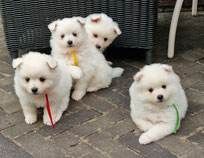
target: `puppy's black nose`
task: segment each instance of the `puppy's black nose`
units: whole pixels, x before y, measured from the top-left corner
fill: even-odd
[[[100,45],[96,45],[96,48],[99,49],[102,47]]]
[[[33,93],[36,93],[38,90],[38,88],[33,88],[31,89]]]
[[[68,43],[68,45],[72,45],[73,41],[70,40],[66,43]]]
[[[162,96],[164,95],[158,95],[157,98],[159,101],[162,101],[164,97]]]

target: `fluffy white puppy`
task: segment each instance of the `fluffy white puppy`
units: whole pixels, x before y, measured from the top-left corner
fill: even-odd
[[[133,121],[144,133],[140,136],[139,141],[140,144],[147,144],[160,139],[174,132],[176,125],[177,119],[177,115],[176,108],[172,105],[176,105],[179,115],[178,121],[179,121],[178,127],[179,129],[181,119],[185,117],[186,112],[188,106],[186,97],[181,85],[179,76],[175,74],[171,66],[164,64],[151,64],[153,65],[146,66],[134,76],[134,81],[129,90],[131,101],[130,105],[131,111],[131,117]]]
[[[81,79],[77,80],[74,86],[74,91],[71,97],[75,100],[79,100],[85,95],[87,91],[89,92],[96,91],[99,89],[108,87],[111,84],[112,78],[120,76],[123,72],[123,68],[111,68],[107,63],[103,55],[99,53],[95,46],[92,44],[84,27],[85,22],[83,18],[79,17],[75,17],[71,18],[66,18],[52,22],[48,27],[52,33],[52,36],[50,42],[52,50],[52,55],[57,58],[63,59],[67,65],[74,65],[74,59],[72,53],[73,52],[75,53],[77,61],[78,61],[78,65],[81,69],[83,73]]]
[[[117,36],[121,34],[121,30],[119,28],[118,24],[112,20],[112,18],[103,13],[99,14],[91,14],[87,17],[86,18],[86,22],[85,27],[92,42],[100,52],[103,52],[113,41]]]
[[[43,120],[44,124],[51,125],[51,123],[46,107],[46,99],[45,94],[47,94],[49,99],[50,108],[54,124],[61,118],[63,111],[68,107],[71,85],[72,87],[72,79],[63,62],[55,59],[51,56],[45,54],[41,54],[37,52],[30,52],[24,55],[20,58],[14,59],[12,64],[15,69],[14,85],[16,94],[19,98],[23,111],[25,118],[25,122],[28,124],[34,124],[37,120],[37,108],[44,107],[44,111]]]

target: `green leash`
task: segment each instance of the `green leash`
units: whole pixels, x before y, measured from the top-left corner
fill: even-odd
[[[177,108],[175,104],[173,104],[173,106],[176,111],[177,117],[176,124],[174,130],[175,135],[176,133],[178,128],[179,122],[179,113]]]

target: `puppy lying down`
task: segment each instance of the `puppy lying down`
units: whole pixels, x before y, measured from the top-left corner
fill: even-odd
[[[145,67],[134,76],[134,81],[129,90],[131,100],[130,104],[131,112],[131,117],[133,121],[144,133],[140,136],[139,141],[140,144],[147,144],[160,139],[176,131],[180,126],[181,119],[184,118],[188,107],[187,100],[183,89],[180,83],[180,79],[178,75],[174,73],[174,72],[171,66],[163,64],[152,64]]]

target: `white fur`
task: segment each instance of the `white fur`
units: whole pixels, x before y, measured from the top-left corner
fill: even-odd
[[[85,27],[87,31],[92,43],[96,46],[100,46],[102,48],[98,48],[100,52],[103,52],[113,41],[117,36],[121,34],[121,32],[119,28],[117,23],[112,20],[112,18],[103,13],[99,14],[90,14],[86,19],[86,23]],[[92,20],[97,20],[97,22],[93,22]],[[95,34],[99,37],[95,37],[94,35]],[[103,40],[106,38],[107,38],[107,41]]]
[[[99,89],[108,87],[111,83],[113,77],[119,77],[123,73],[123,69],[119,68],[111,68],[107,63],[107,62],[102,54],[98,52],[98,51],[95,47],[90,41],[88,37],[87,33],[84,27],[84,23],[81,17],[75,17],[71,18],[67,18],[57,21],[57,25],[56,29],[52,34],[51,38],[50,43],[52,50],[52,55],[57,58],[62,59],[69,67],[74,65],[73,57],[71,52],[74,51],[76,55],[78,62],[83,74],[81,78],[77,80],[74,86],[74,91],[71,97],[76,100],[80,100],[86,93],[86,91],[90,92],[92,91],[96,91]],[[67,43],[68,41],[72,41],[72,46]],[[72,34],[78,34],[75,36]],[[62,39],[62,35],[64,35],[63,37]]]
[[[44,107],[44,111],[43,120],[44,124],[51,125],[51,123],[46,107],[46,101],[45,94],[48,95],[51,112],[52,113],[53,123],[55,123],[60,120],[63,112],[68,107],[71,85],[72,87],[72,81],[70,73],[67,70],[65,66],[61,60],[57,60],[50,56],[45,54],[41,54],[37,52],[30,52],[24,55],[20,58],[18,58],[13,60],[13,68],[16,68],[15,72],[14,83],[16,94],[19,98],[23,111],[25,118],[25,122],[28,124],[34,124],[37,120],[37,108]],[[39,90],[34,94],[32,91],[33,88],[37,88]],[[45,78],[45,81],[40,81],[41,77]],[[24,79],[28,78],[31,80],[27,81]]]
[[[140,136],[139,141],[140,144],[147,144],[160,139],[172,133],[173,133],[176,123],[176,117],[177,119],[176,111],[172,105],[175,104],[179,112],[180,122],[182,118],[184,118],[188,106],[186,97],[181,85],[179,76],[174,73],[172,67],[168,65],[162,64],[151,64],[153,65],[146,66],[134,76],[134,81],[129,90],[131,101],[130,105],[131,111],[131,117],[133,121],[144,133]],[[163,95],[163,99],[162,102],[159,102],[158,95]],[[152,92],[148,92],[151,87],[153,90]],[[166,85],[166,88],[162,88],[162,85]]]

